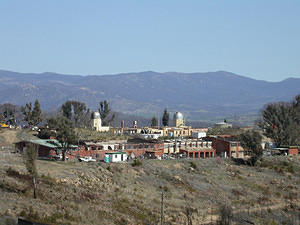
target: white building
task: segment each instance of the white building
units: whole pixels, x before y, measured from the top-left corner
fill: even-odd
[[[91,120],[92,118],[92,126],[94,130],[101,132],[107,132],[109,131],[109,127],[103,126],[102,125],[101,116],[100,118],[100,113],[98,112],[93,112],[91,118],[92,116]]]
[[[138,134],[137,136],[144,139],[157,139],[163,135],[159,134]]]
[[[127,161],[128,156],[127,156],[126,152],[111,152],[109,153],[105,153],[105,156],[104,161],[108,163],[111,162],[120,162]]]
[[[198,139],[205,137],[206,137],[206,132],[200,132],[196,131],[198,132],[192,132],[192,137]]]

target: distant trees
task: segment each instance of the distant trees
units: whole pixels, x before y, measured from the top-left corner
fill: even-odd
[[[165,109],[162,117],[162,122],[163,126],[168,126],[169,124],[169,111],[168,113],[167,109]]]
[[[33,195],[35,199],[37,197],[36,193],[37,187],[37,179],[38,175],[36,162],[37,156],[37,152],[34,147],[33,145],[29,145],[24,153],[24,162],[27,170],[32,179],[33,191]]]
[[[33,107],[32,107],[32,102],[26,103],[26,105],[21,107],[21,112],[22,112],[24,116],[24,120],[28,123],[28,125],[32,126],[36,126],[42,122],[42,110],[41,112],[40,104],[38,100],[36,100]]]
[[[248,153],[251,157],[250,158],[250,164],[253,166],[255,166],[257,161],[262,157],[263,151],[261,144],[262,140],[262,138],[261,134],[255,131],[251,130],[241,134],[240,137],[240,141],[241,145]]]
[[[71,145],[76,144],[77,138],[75,134],[75,133],[72,121],[62,116],[58,116],[60,117],[53,117],[49,119],[48,120],[48,124],[49,128],[54,130],[56,131],[54,134],[56,139],[60,144],[59,148],[61,149],[62,153],[62,159],[64,162],[66,158],[65,156],[71,147]]]
[[[295,97],[294,101],[290,102],[285,102],[273,103],[269,104],[262,110],[261,114],[261,118],[258,122],[258,125],[263,131],[266,136],[272,139],[277,146],[281,146],[300,145],[300,95]]]
[[[16,116],[17,108],[16,106],[9,103],[6,103],[0,106],[0,116],[1,122],[3,122],[9,125],[11,125],[15,126],[16,124]]]
[[[75,127],[85,127],[89,126],[90,114],[90,110],[86,107],[85,103],[84,103],[77,101],[66,101],[61,107],[62,114],[63,116],[71,121],[73,121]]]
[[[158,127],[158,120],[154,115],[151,120],[151,127]]]
[[[103,127],[104,126],[108,126],[115,118],[115,113],[111,113],[111,108],[110,110],[109,104],[107,100],[105,100],[99,103],[100,108],[98,109],[99,111],[102,122]]]

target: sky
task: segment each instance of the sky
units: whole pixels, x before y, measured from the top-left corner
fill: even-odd
[[[21,72],[54,72],[67,74],[90,75],[114,74],[119,73],[148,71],[167,72],[173,71],[180,72],[208,72],[223,70],[261,80],[278,81],[291,77],[300,77],[300,0],[294,0],[183,0],[109,0],[105,1],[97,0],[42,0],[20,1],[12,0],[0,0],[0,69]]]

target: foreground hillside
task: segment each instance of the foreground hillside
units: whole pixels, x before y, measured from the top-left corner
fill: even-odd
[[[204,73],[158,73],[149,71],[147,72],[97,76],[85,76],[65,75],[52,73],[34,74],[28,74],[5,71],[0,71],[0,82],[1,86],[0,95],[0,103],[8,102],[19,105],[23,105],[27,102],[32,102],[38,99],[43,109],[47,110],[56,109],[63,103],[68,100],[78,100],[84,102],[93,110],[97,108],[100,101],[107,99],[111,104],[112,108],[116,111],[138,115],[144,115],[149,117],[161,115],[163,109],[167,107],[171,112],[180,111],[190,120],[203,120],[208,118],[227,117],[235,116],[243,114],[254,115],[267,103],[281,101],[289,101],[300,92],[300,79],[292,78],[279,82],[271,82],[256,80],[228,72],[223,71]]]
[[[20,155],[10,153],[6,150],[0,150],[0,224],[14,224],[15,218],[20,217],[50,224],[158,224],[160,220],[161,208],[161,193],[164,192],[164,212],[165,224],[187,224],[188,219],[194,224],[215,224],[220,215],[219,210],[222,205],[233,208],[233,224],[298,224],[300,216],[300,202],[299,198],[300,178],[300,158],[265,158],[257,168],[234,165],[231,161],[216,158],[201,160],[143,160],[141,164],[123,163],[117,164],[64,162],[38,161],[39,178],[38,193],[38,199],[32,199],[32,192],[22,159]]]

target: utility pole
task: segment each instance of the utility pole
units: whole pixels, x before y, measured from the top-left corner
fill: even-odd
[[[162,189],[161,202],[161,225],[164,225],[164,192]]]

